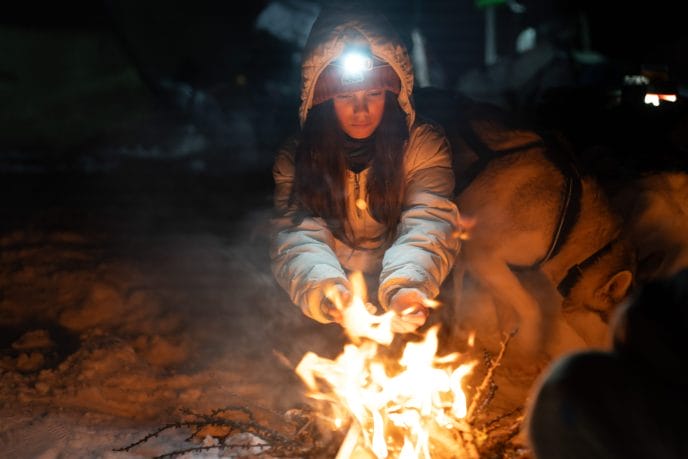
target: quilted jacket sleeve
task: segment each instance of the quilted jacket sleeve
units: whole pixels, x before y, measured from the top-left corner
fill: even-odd
[[[287,292],[293,303],[300,307],[305,315],[323,323],[329,322],[320,309],[324,295],[324,286],[328,283],[338,283],[348,287],[349,283],[346,275],[333,250],[334,238],[323,219],[307,216],[299,221],[293,221],[294,209],[289,209],[289,200],[294,178],[294,163],[293,159],[294,143],[288,143],[277,155],[273,168],[273,176],[275,184],[274,205],[277,213],[272,222],[273,228],[270,251],[272,271],[279,285]]]
[[[451,199],[454,187],[454,177],[451,165],[451,150],[447,139],[439,129],[427,124],[419,124],[411,134],[404,163],[406,178],[402,213],[395,240],[392,245],[384,254],[378,296],[381,305],[386,309],[394,293],[401,287],[415,287],[431,298],[437,297],[442,283],[453,265],[461,243],[457,236],[460,222],[458,209]]]

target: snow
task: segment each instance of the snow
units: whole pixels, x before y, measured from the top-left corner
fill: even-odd
[[[0,458],[109,458],[150,457],[198,445],[184,440],[190,435],[186,429],[173,429],[126,452],[115,452],[158,428],[184,418],[184,409],[201,414],[232,405],[272,414],[274,418],[305,402],[304,388],[292,368],[308,349],[330,356],[340,348],[343,336],[336,326],[323,326],[305,318],[278,287],[269,269],[267,247],[270,211],[270,190],[239,183],[214,189],[204,176],[168,177],[158,164],[158,178],[131,171],[96,177],[85,175],[51,195],[39,189],[46,176],[21,176],[5,182],[2,203],[6,218],[0,228]],[[181,457],[224,457],[217,449]]]

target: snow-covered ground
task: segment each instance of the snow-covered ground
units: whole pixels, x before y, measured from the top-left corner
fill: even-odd
[[[335,326],[322,326],[304,318],[275,283],[268,266],[267,237],[271,190],[249,183],[236,182],[213,187],[205,177],[175,175],[161,167],[152,174],[137,172],[97,176],[5,176],[0,231],[0,458],[107,458],[151,457],[195,445],[184,441],[190,431],[174,429],[125,452],[114,452],[162,426],[184,419],[184,410],[202,413],[229,406],[243,406],[255,413],[270,413],[277,428],[282,414],[304,401],[304,389],[291,368],[308,349],[327,355],[341,348],[342,335]],[[184,457],[219,457],[213,450]]]
[[[200,170],[187,160],[144,158],[117,161],[113,169],[64,170],[3,168],[0,177],[0,458],[137,458],[161,456],[194,447],[209,446],[226,431],[201,430],[189,441],[193,428],[171,428],[127,450],[118,452],[168,424],[193,421],[227,407],[221,418],[240,420],[245,427],[252,423],[245,412],[254,415],[258,426],[291,432],[303,425],[298,416],[310,402],[293,368],[308,350],[331,358],[339,354],[346,339],[337,325],[322,325],[304,317],[274,281],[268,260],[272,183],[269,168],[230,172],[231,164]],[[500,413],[514,413],[513,404],[520,404],[532,380],[516,380],[501,366],[494,377],[500,388],[490,406]],[[190,452],[179,457],[258,457],[262,452],[260,439],[239,428],[229,437],[238,447]],[[582,346],[588,341],[573,330],[595,331],[586,315],[578,328],[562,322],[559,353],[568,352],[575,342]],[[672,232],[683,225],[670,225],[673,210],[652,217],[668,224]],[[678,190],[685,194],[685,176]],[[318,457],[335,457],[331,451]],[[217,158],[203,158],[209,165]]]

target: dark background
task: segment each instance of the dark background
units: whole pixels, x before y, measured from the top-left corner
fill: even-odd
[[[102,222],[104,209],[117,209],[116,218],[125,218],[131,210],[154,216],[157,226],[191,224],[202,213],[211,218],[230,219],[243,209],[270,204],[272,158],[280,142],[297,128],[300,50],[307,30],[325,1],[248,2],[239,8],[234,2],[202,0],[101,1],[69,0],[62,2],[8,2],[0,15],[0,177],[2,181],[2,225],[48,224]],[[685,25],[675,3],[663,0],[645,4],[615,1],[527,1],[502,3],[495,6],[497,63],[485,66],[485,9],[468,0],[373,2],[388,16],[412,50],[412,29],[424,36],[431,87],[496,104],[542,126],[562,129],[581,152],[599,144],[611,146],[616,156],[641,167],[682,167],[685,154],[685,85],[688,80],[688,42]],[[651,71],[682,94],[678,103],[652,108],[643,105],[637,89],[624,87],[624,75]],[[517,35],[528,26],[538,32],[538,46],[525,54],[515,51]],[[433,116],[433,104],[423,104],[424,92],[418,88],[417,101]]]

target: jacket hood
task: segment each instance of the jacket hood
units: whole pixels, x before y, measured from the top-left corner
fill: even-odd
[[[299,120],[302,127],[312,105],[316,82],[327,66],[341,55],[346,45],[353,43],[363,43],[368,45],[373,55],[387,62],[398,76],[401,83],[398,99],[400,106],[406,114],[407,126],[411,126],[415,120],[415,111],[412,101],[412,92],[414,81],[412,64],[405,46],[392,26],[384,16],[378,13],[357,9],[351,6],[324,8],[313,25],[303,52],[301,90],[301,102],[299,112]]]

